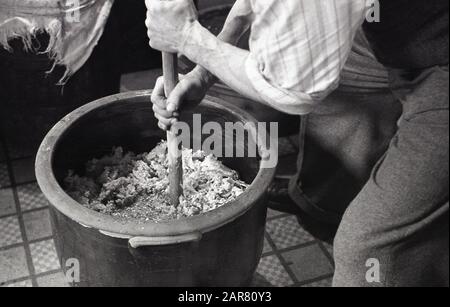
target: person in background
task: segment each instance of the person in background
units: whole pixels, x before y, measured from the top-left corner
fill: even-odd
[[[219,79],[233,89],[251,99],[286,113],[307,116],[327,113],[327,97],[346,81],[341,76],[355,74],[354,82],[361,81],[361,87],[378,82],[370,82],[371,73],[368,69],[356,72],[344,64],[352,61],[355,37],[362,27],[376,58],[387,70],[382,83],[395,98],[401,112],[397,127],[388,145],[373,167],[364,184],[343,215],[334,243],[335,273],[333,286],[448,286],[449,185],[448,166],[449,161],[448,122],[449,113],[448,36],[448,1],[444,0],[380,0],[381,23],[369,23],[364,19],[372,1],[338,0],[293,0],[279,1],[237,0],[221,34],[216,38],[198,23],[196,10],[191,0],[145,0],[148,10],[146,23],[151,47],[162,51],[182,54],[199,66],[185,76],[166,100],[161,77],[157,82],[152,97],[155,115],[159,119],[161,128],[168,129],[177,120],[175,115],[184,108],[195,106],[203,99],[209,87]],[[291,183],[289,194],[299,214],[315,214],[302,200],[301,183],[297,175]],[[243,34],[251,29],[249,52],[233,46]],[[369,154],[372,149],[360,138],[360,146]],[[364,128],[364,121],[359,119],[355,132]],[[362,101],[355,101],[354,106],[358,108]],[[373,56],[356,52],[358,56]]]

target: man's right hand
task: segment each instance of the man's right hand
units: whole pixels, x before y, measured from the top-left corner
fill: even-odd
[[[177,122],[179,116],[179,112],[188,109],[193,109],[203,100],[211,84],[211,77],[208,72],[201,68],[198,67],[185,76],[180,76],[180,81],[167,99],[165,96],[164,85],[164,78],[162,77],[158,78],[151,98],[153,105],[153,109],[155,116],[159,121],[158,126],[163,130],[170,130],[172,126]]]

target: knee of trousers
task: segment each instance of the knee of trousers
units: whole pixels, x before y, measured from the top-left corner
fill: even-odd
[[[344,262],[342,263],[358,266],[365,265],[368,260],[378,255],[380,247],[370,236],[370,232],[363,229],[358,229],[358,227],[354,227],[350,224],[344,223],[340,226],[334,241],[334,256],[337,262]]]
[[[389,249],[386,245],[386,241],[378,233],[379,229],[372,228],[364,223],[364,219],[357,215],[346,213],[335,238],[334,247],[334,256],[336,269],[334,282],[336,286],[354,286],[358,287],[373,286],[384,286],[386,281],[385,278],[386,272],[390,270]]]
[[[379,260],[372,257],[371,249],[361,242],[351,241],[353,242],[348,241],[346,235],[341,231],[336,238],[334,250],[335,268],[335,272],[333,280],[333,286],[338,287],[364,287],[383,286],[381,271],[378,269],[372,276],[369,271],[372,266],[376,265],[380,266]],[[372,282],[368,277],[375,278]]]

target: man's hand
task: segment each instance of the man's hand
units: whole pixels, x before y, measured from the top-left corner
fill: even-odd
[[[209,79],[209,73],[201,69],[197,68],[190,73],[184,76],[181,76],[180,81],[170,95],[168,99],[166,99],[164,91],[164,80],[161,76],[157,81],[151,99],[153,103],[153,110],[159,122],[159,127],[164,130],[170,130],[171,126],[176,123],[179,115],[179,110],[195,108],[205,97],[210,85]]]
[[[182,47],[187,38],[192,27],[198,18],[198,13],[192,0],[146,0],[147,14],[146,25],[148,29],[148,35],[150,39],[150,46],[155,49],[165,52],[176,53],[180,53]]]

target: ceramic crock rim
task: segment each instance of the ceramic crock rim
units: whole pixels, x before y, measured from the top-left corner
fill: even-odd
[[[36,161],[36,175],[39,186],[52,207],[70,219],[85,227],[96,229],[104,233],[119,237],[164,237],[179,236],[194,233],[203,234],[214,230],[233,221],[244,214],[264,197],[266,193],[266,189],[274,178],[276,167],[262,167],[266,161],[262,160],[257,176],[248,189],[234,201],[216,210],[198,216],[160,223],[149,222],[145,223],[134,221],[126,221],[102,214],[86,208],[71,198],[59,184],[53,171],[53,163],[55,152],[60,141],[71,127],[90,113],[101,108],[135,98],[150,97],[151,91],[145,90],[118,94],[102,98],[83,106],[69,114],[54,126],[44,139],[38,151]],[[233,112],[237,116],[245,122],[256,121],[253,116],[219,98],[207,96],[204,103]],[[270,155],[278,160],[278,152],[270,147]]]

